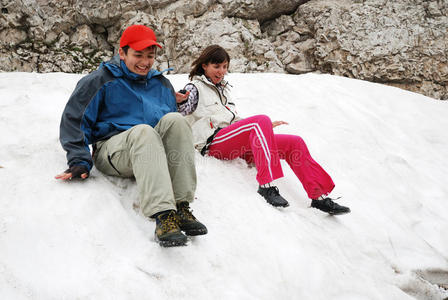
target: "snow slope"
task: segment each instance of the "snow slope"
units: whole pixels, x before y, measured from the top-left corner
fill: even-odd
[[[255,169],[247,167],[243,160],[221,161],[197,155],[198,187],[193,209],[196,216],[208,226],[209,235],[191,238],[187,247],[163,248],[153,241],[154,222],[147,220],[139,213],[135,180],[104,176],[94,168],[90,178],[83,182],[59,182],[52,178],[66,168],[65,154],[58,141],[59,120],[64,106],[76,83],[83,75],[70,74],[0,73],[0,246],[0,299],[387,299],[445,299],[448,292],[440,286],[448,287],[448,158],[448,103],[387,86],[329,75],[231,74],[227,78],[232,85],[240,115],[268,114],[273,120],[284,120],[290,124],[276,128],[276,132],[298,134],[305,139],[313,156],[333,178],[337,186],[331,196],[344,196],[337,201],[352,208],[352,214],[333,217],[311,208],[302,186],[285,163],[285,177],[276,182],[282,194],[291,204],[283,210],[270,207],[256,192]],[[168,75],[177,90],[187,82],[187,75]]]

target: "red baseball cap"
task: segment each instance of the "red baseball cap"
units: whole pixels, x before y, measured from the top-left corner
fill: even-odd
[[[156,42],[157,39],[153,30],[146,26],[142,25],[131,25],[125,29],[121,37],[120,42],[120,47],[128,46],[137,51],[140,51],[148,47],[155,45],[162,49],[162,46]]]

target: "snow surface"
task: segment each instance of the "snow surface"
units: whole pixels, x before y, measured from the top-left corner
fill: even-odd
[[[304,138],[313,156],[335,180],[336,188],[331,196],[343,196],[338,202],[353,209],[351,214],[333,217],[312,208],[301,185],[288,166],[284,164],[285,177],[276,182],[282,194],[291,203],[289,208],[276,209],[266,203],[256,192],[255,169],[247,167],[243,160],[223,161],[197,155],[198,187],[193,212],[209,229],[208,235],[190,238],[187,247],[161,248],[154,240],[154,222],[144,218],[139,211],[135,180],[104,176],[94,168],[87,181],[59,182],[53,177],[66,168],[65,154],[58,141],[59,122],[63,108],[76,83],[83,75],[72,74],[0,73],[0,299],[7,299],[357,299],[445,299],[448,293],[442,286],[448,287],[448,158],[448,103],[388,86],[328,75],[230,74],[227,78],[232,85],[240,115],[268,114],[273,120],[284,120],[290,124],[275,128],[276,132],[298,134]],[[187,82],[187,75],[168,75],[177,90]]]

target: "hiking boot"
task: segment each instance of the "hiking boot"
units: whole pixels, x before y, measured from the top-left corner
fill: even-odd
[[[270,204],[276,207],[285,207],[289,206],[289,205],[288,201],[281,196],[277,187],[275,186],[263,187],[259,186],[258,193],[262,196],[263,196],[266,201]]]
[[[316,208],[323,211],[328,213],[331,215],[336,215],[345,214],[350,212],[350,208],[343,206],[340,205],[335,202],[330,198],[326,197],[328,198],[317,199],[313,199],[311,203],[311,207]]]
[[[176,204],[177,208],[177,219],[180,230],[184,231],[186,235],[190,236],[203,235],[208,233],[207,229],[205,225],[198,221],[192,213],[189,206],[189,202],[184,201]]]
[[[160,246],[164,247],[181,246],[185,245],[187,241],[187,237],[181,232],[179,227],[176,213],[173,209],[168,211],[162,212],[156,215],[155,220],[156,218],[155,239],[159,242]]]

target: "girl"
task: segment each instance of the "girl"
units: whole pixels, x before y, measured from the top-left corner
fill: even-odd
[[[192,69],[189,75],[190,83],[185,86],[184,93],[189,97],[185,101],[178,103],[178,110],[185,116],[192,127],[195,147],[204,155],[212,156],[219,159],[231,160],[239,157],[243,158],[249,163],[254,163],[257,170],[256,180],[259,184],[258,192],[270,204],[277,207],[285,207],[290,204],[281,196],[277,187],[269,184],[276,179],[283,177],[280,159],[285,159],[302,184],[312,202],[311,206],[319,209],[330,214],[342,214],[350,212],[350,208],[339,205],[326,195],[333,190],[334,184],[331,178],[319,164],[311,157],[306,145],[301,137],[295,135],[273,134],[273,127],[288,123],[281,121],[271,121],[267,115],[257,115],[243,119],[239,117],[235,110],[235,105],[231,99],[229,85],[224,79],[229,67],[230,57],[224,49],[216,44],[206,48],[192,64]]]

